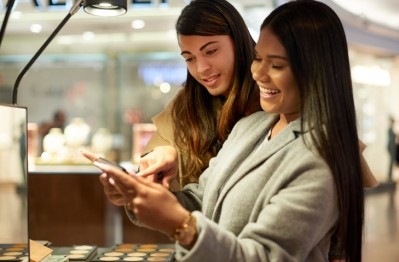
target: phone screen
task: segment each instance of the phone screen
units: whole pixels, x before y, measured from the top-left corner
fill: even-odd
[[[105,164],[110,165],[117,168],[122,171],[128,174],[127,170],[123,167],[116,163],[101,157],[97,158],[94,162],[94,163],[96,162]]]

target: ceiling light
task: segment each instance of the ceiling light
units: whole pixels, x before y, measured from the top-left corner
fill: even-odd
[[[164,93],[169,93],[171,89],[171,85],[169,83],[165,82],[163,82],[162,84],[161,82],[160,88],[159,86],[161,92]]]
[[[47,46],[53,39],[57,34],[69,20],[80,8],[83,5],[85,11],[90,14],[101,16],[113,16],[125,14],[127,10],[127,0],[76,0],[68,13],[39,49],[34,55],[28,63],[22,70],[18,76],[14,85],[13,92],[13,99],[12,97],[13,104],[17,104],[17,97],[19,84],[23,77],[32,65],[41,54]],[[8,8],[12,8],[11,4]]]
[[[82,34],[82,38],[86,41],[89,41],[94,39],[95,38],[95,34],[93,32],[87,31]]]
[[[30,27],[30,31],[33,33],[40,33],[42,30],[42,26],[39,24],[32,24]]]
[[[85,12],[95,15],[100,16],[116,16],[125,14],[127,11],[127,0],[100,0],[102,1],[96,0],[84,0],[83,5]]]
[[[139,20],[133,20],[131,24],[131,27],[134,29],[143,29],[145,26],[145,21],[143,20],[137,19]]]

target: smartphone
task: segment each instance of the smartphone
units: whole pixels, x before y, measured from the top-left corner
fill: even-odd
[[[104,164],[109,165],[118,169],[128,174],[129,174],[127,170],[123,167],[116,163],[106,159],[102,157],[100,157],[96,159],[93,162],[94,165],[97,163],[95,162]]]
[[[95,163],[100,163],[104,164],[109,165],[118,169],[128,174],[130,173],[123,167],[116,163],[106,159],[102,157],[99,157],[92,153],[86,150],[81,150],[81,154],[88,159],[95,165],[97,164]]]

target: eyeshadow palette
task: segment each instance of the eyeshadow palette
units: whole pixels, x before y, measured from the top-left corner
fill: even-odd
[[[75,245],[71,247],[55,247],[52,256],[57,255],[63,255],[67,257],[69,261],[75,261],[73,262],[84,261],[89,261],[94,257],[96,256],[97,252],[97,246],[87,245]]]
[[[0,261],[28,261],[28,245],[26,244],[0,244]]]
[[[98,253],[97,257],[90,261],[100,262],[107,261],[158,261],[171,262],[175,261],[174,258],[175,248],[173,244],[130,244],[126,243],[116,245],[109,249],[105,249]]]

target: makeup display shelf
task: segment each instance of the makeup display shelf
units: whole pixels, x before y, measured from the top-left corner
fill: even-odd
[[[161,233],[141,227],[136,226],[130,222],[123,207],[118,207],[109,202],[104,193],[99,178],[100,171],[92,165],[79,165],[75,166],[61,165],[48,165],[46,166],[36,166],[34,170],[29,171],[28,187],[29,201],[28,216],[29,238],[37,240],[47,240],[55,246],[94,245],[101,247],[108,247],[120,243],[165,244],[172,243],[167,236]]]
[[[84,262],[121,261],[148,261],[171,262],[175,261],[174,255],[175,253],[175,248],[173,244],[147,244],[125,243],[117,244],[110,247],[99,247],[91,245],[76,245],[68,247],[51,247],[52,251],[51,255],[47,258],[50,262],[63,262],[67,261],[72,262]]]

